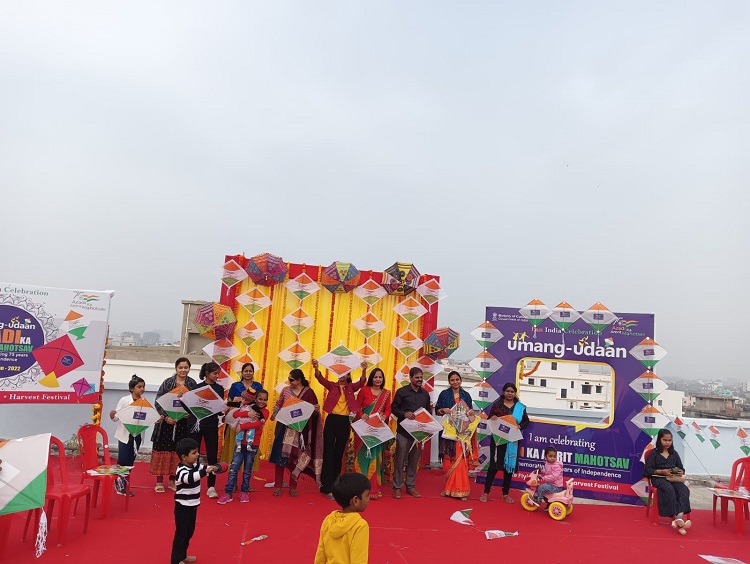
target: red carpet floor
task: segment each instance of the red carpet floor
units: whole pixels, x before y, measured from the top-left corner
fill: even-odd
[[[684,538],[675,532],[664,518],[658,526],[645,517],[645,508],[581,504],[561,523],[540,512],[529,513],[518,504],[502,503],[499,488],[494,488],[489,503],[478,502],[482,486],[476,483],[469,502],[439,498],[442,482],[440,470],[420,471],[417,484],[424,498],[391,499],[391,488],[384,488],[385,498],[371,502],[364,516],[371,526],[370,563],[430,563],[456,557],[474,562],[507,561],[525,563],[582,562],[626,562],[644,559],[684,564],[704,562],[698,554],[731,557],[750,562],[750,521],[743,536],[735,535],[732,513],[729,522],[713,527],[711,511],[693,511],[693,527]],[[236,493],[234,502],[222,507],[204,497],[198,513],[198,522],[189,553],[198,556],[198,563],[313,562],[321,520],[336,506],[318,493],[312,480],[302,479],[299,498],[291,499],[285,489],[282,498],[275,498],[262,480],[252,479],[254,490],[249,504],[240,504]],[[87,535],[82,534],[83,518],[81,511],[71,522],[65,546],[57,546],[55,515],[46,553],[38,561],[34,558],[32,542],[21,543],[24,518],[18,515],[12,525],[6,550],[0,561],[16,564],[39,562],[59,563],[127,562],[168,563],[173,532],[172,493],[156,494],[146,465],[138,463],[134,477],[134,496],[126,513],[123,497],[113,495],[109,514],[104,519],[94,510]],[[455,510],[473,508],[472,517],[478,529],[518,530],[520,536],[486,541],[481,531],[448,520]],[[266,533],[267,539],[242,547],[241,541]],[[263,462],[258,477],[271,478],[273,468]],[[223,488],[227,476],[218,476],[218,487]],[[518,500],[521,492],[513,491],[513,497]]]

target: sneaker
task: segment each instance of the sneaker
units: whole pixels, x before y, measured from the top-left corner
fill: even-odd
[[[248,492],[242,492],[240,496],[240,503],[247,503],[250,501],[250,497]]]
[[[207,490],[207,496],[210,498],[218,498],[219,496],[215,488],[213,487],[209,487]]]
[[[397,499],[401,499],[402,496],[401,491],[400,489],[394,489],[393,492],[393,498]]]
[[[124,491],[119,491],[119,490],[115,492],[119,495],[126,496],[126,492]],[[133,497],[134,496],[134,492],[131,490],[128,495],[129,497]]]
[[[233,499],[231,494],[224,493],[218,500],[217,503],[223,505],[227,503],[229,503],[233,501]]]
[[[420,493],[415,489],[413,488],[414,489],[407,490],[407,494],[408,494],[416,498],[420,498],[422,497]]]

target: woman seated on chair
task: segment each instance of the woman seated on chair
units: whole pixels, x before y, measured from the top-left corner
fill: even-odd
[[[658,492],[658,512],[660,516],[672,518],[672,527],[678,530],[680,534],[685,535],[687,530],[691,525],[691,520],[684,520],[684,515],[691,512],[690,503],[690,492],[684,481],[685,476],[683,464],[678,454],[674,449],[672,433],[666,429],[660,429],[657,435],[656,446],[647,456],[645,462],[644,477],[650,479],[651,484]]]

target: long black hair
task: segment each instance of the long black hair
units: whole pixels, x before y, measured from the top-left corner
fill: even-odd
[[[208,362],[203,364],[200,370],[199,377],[201,380],[205,380],[207,374],[217,371],[220,371],[220,367],[217,363],[213,362]]]
[[[663,447],[661,443],[662,437],[666,435],[672,436],[672,432],[667,429],[659,429],[656,440],[656,449],[655,447],[656,452],[661,453],[663,452]],[[674,454],[674,441],[667,450],[669,454]]]
[[[309,381],[306,379],[304,374],[301,369],[296,368],[291,370],[289,376],[291,379],[300,381],[304,387],[309,387]]]

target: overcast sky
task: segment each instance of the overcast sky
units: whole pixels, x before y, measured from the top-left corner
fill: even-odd
[[[112,331],[180,328],[183,298],[219,299],[221,265],[225,254],[273,252],[288,261],[327,265],[341,259],[364,269],[382,270],[397,260],[413,262],[422,273],[439,274],[448,297],[440,303],[439,323],[461,331],[463,344],[454,357],[468,359],[481,350],[468,333],[484,320],[484,305],[521,307],[537,296],[552,307],[564,299],[582,311],[600,300],[613,311],[656,313],[656,339],[670,352],[655,372],[668,377],[750,379],[743,357],[748,324],[750,129],[750,2],[504,2],[500,1],[240,2],[7,2],[0,4],[0,165],[2,250],[0,279],[36,285],[116,291],[111,317]]]

